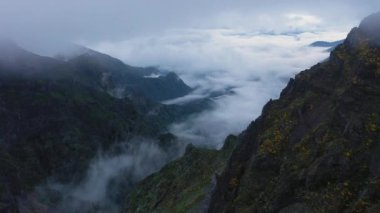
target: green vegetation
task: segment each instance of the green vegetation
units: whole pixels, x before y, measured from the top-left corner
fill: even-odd
[[[81,180],[87,170],[90,160],[95,157],[99,150],[106,151],[112,146],[136,136],[156,137],[165,130],[168,124],[193,112],[202,110],[205,105],[197,107],[177,107],[172,109],[147,98],[151,95],[158,99],[174,98],[188,93],[191,89],[185,84],[173,73],[156,81],[144,78],[145,72],[158,71],[153,68],[137,68],[126,65],[120,61],[109,56],[89,50],[84,54],[67,61],[61,61],[51,58],[39,56],[24,50],[12,43],[0,46],[1,54],[7,56],[0,59],[0,203],[0,212],[17,212],[17,199],[24,199],[34,190],[36,185],[42,184],[49,178],[60,183],[75,183]],[[123,94],[117,97],[111,95],[114,89],[118,87],[126,87],[134,84],[133,88],[125,88],[126,92],[134,93],[133,99],[127,98],[127,94]],[[150,90],[155,91],[155,94],[143,94]],[[154,108],[157,113],[147,113]]]
[[[220,173],[223,168],[235,145],[237,138],[231,135],[226,139],[224,147],[220,150],[213,150],[198,148],[189,145],[184,156],[179,159],[168,164],[158,172],[148,177],[138,185],[136,187],[128,199],[126,207],[126,212],[199,212],[206,197],[210,191],[212,186],[212,182],[215,177],[216,173]]]
[[[9,190],[1,190],[0,199],[9,199],[14,195],[20,195],[34,189],[35,185],[41,183],[46,177],[53,176],[61,181],[71,181],[74,176],[81,177],[86,170],[89,161],[99,149],[106,149],[116,142],[124,140],[141,131],[139,123],[141,123],[139,116],[130,102],[113,98],[107,94],[95,91],[69,81],[38,81],[19,79],[2,79],[0,85],[0,98],[2,102],[0,113],[2,120],[0,131],[3,141],[0,145],[0,162],[2,170],[0,176],[4,181],[0,182],[1,187]]]

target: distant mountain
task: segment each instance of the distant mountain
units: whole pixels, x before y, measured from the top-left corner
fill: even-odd
[[[323,41],[318,41],[314,42],[308,46],[315,47],[319,47],[328,48],[327,52],[328,51],[331,52],[336,47],[344,42],[344,40],[340,40],[331,42]]]
[[[86,80],[89,80],[91,84],[97,83],[101,88],[105,89],[117,97],[125,97],[137,93],[155,101],[161,101],[175,98],[183,96],[189,93],[192,89],[188,86],[173,72],[163,73],[159,70],[153,67],[143,68],[130,66],[115,58],[89,49],[81,48],[85,50],[83,53],[66,61],[71,65],[79,70]],[[160,75],[155,78],[147,77],[153,74]]]
[[[329,42],[325,41],[318,41],[314,42],[311,44],[310,45],[310,46],[315,47],[335,47],[343,43],[344,41],[345,40],[340,40],[338,41]]]
[[[329,59],[310,68],[296,75],[295,79],[291,79],[278,100],[271,100],[265,105],[261,116],[254,121],[238,136],[235,148],[227,161],[223,172],[219,173],[219,168],[211,168],[215,174],[214,178],[199,160],[204,158],[203,154],[192,159],[187,155],[143,181],[135,189],[125,208],[126,212],[134,212],[141,209],[147,212],[163,212],[167,209],[194,212],[273,212],[380,212],[380,143],[376,142],[380,140],[380,56],[380,12],[363,20],[359,27],[352,30],[345,41],[333,50]],[[182,179],[172,176],[173,170],[182,175]],[[176,184],[171,184],[161,180],[173,180]],[[208,164],[214,160],[206,159],[203,163]],[[219,160],[218,156],[214,156],[215,161]]]
[[[3,76],[19,76],[30,77],[44,74],[43,75],[47,77],[52,77],[49,75],[62,75],[61,71],[66,67],[63,62],[52,58],[40,56],[36,54],[27,51],[18,46],[17,44],[12,41],[6,40],[0,40],[0,48],[1,52],[0,57],[0,66],[1,70],[0,75]],[[49,71],[54,70],[54,73]]]
[[[188,86],[173,72],[164,73],[153,67],[142,68],[130,66],[115,58],[95,51],[87,48],[78,46],[78,51],[70,57],[69,56],[53,58],[40,56],[25,50],[10,41],[2,41],[0,44],[0,49],[2,53],[0,57],[0,65],[3,69],[2,75],[17,75],[41,77],[55,79],[69,79],[80,82],[89,86],[106,91],[115,96],[120,98],[130,96],[135,93],[146,97],[155,101],[161,101],[180,97],[189,93],[193,90]],[[148,77],[153,74],[160,75],[155,78]]]
[[[361,31],[373,41],[379,44],[380,40],[380,28],[379,24],[380,16],[380,12],[378,12],[364,19],[361,23],[359,27],[360,31]]]

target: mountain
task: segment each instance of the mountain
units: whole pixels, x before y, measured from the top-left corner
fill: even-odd
[[[380,38],[380,27],[378,24],[379,19],[380,15],[380,12],[378,12],[364,19],[360,24],[359,28],[361,32],[365,34],[366,37],[367,35],[367,39],[371,39],[374,42],[378,44],[379,44]]]
[[[175,167],[165,168],[141,182],[131,194],[135,195],[126,204],[125,212],[164,212],[165,208],[178,209],[188,212],[197,212],[201,210],[211,212],[380,212],[380,146],[378,142],[380,138],[380,24],[380,12],[364,19],[358,28],[353,29],[342,44],[332,51],[329,59],[297,74],[295,79],[291,79],[278,100],[271,100],[264,107],[261,115],[254,121],[238,136],[236,145],[222,172],[218,172],[220,168],[199,169],[198,173],[192,173],[197,168],[203,168],[204,165],[190,162],[198,162],[204,156],[194,156],[194,160],[185,156],[174,163]],[[160,180],[172,179],[170,168],[179,168],[176,174],[185,174],[182,180],[175,179],[176,186],[160,185]],[[189,187],[188,181],[199,182],[206,178],[208,186],[201,185],[204,190],[197,191]],[[200,200],[191,202],[192,205],[184,206],[187,197],[192,191]],[[215,174],[215,182],[211,181],[210,173]],[[214,160],[208,159],[203,162],[208,164]],[[168,189],[175,191],[175,196],[171,195],[172,191],[164,191]]]
[[[318,41],[314,42],[311,44],[310,45],[310,46],[315,47],[335,47],[343,43],[344,41],[345,40],[340,40],[338,41],[329,42],[325,41]]]
[[[317,47],[328,48],[327,51],[330,52],[336,48],[336,47],[344,42],[344,40],[340,40],[331,42],[323,41],[318,41],[314,42],[308,46],[314,47]]]
[[[52,58],[40,56],[36,54],[27,51],[18,46],[17,44],[12,41],[6,40],[0,40],[0,48],[1,52],[0,59],[0,67],[1,71],[0,73],[1,77],[18,76],[28,77],[41,76],[43,75],[46,78],[50,78],[63,75],[65,73],[61,72],[67,68],[64,63],[58,60]],[[54,73],[49,71],[54,70]]]
[[[125,64],[121,61],[108,55],[80,46],[74,46],[78,49],[71,55],[53,58],[40,56],[36,54],[26,51],[11,41],[4,40],[0,42],[0,48],[2,52],[0,59],[0,65],[4,71],[0,74],[44,77],[64,79],[70,78],[72,80],[78,81],[82,84],[106,91],[118,98],[135,95],[144,96],[154,101],[162,101],[179,97],[189,94],[193,90],[188,86],[173,72],[168,72],[164,73],[156,68],[152,67],[143,68],[130,66]],[[151,77],[154,73],[157,77]]]
[[[117,59],[107,55],[82,47],[84,53],[72,58],[67,61],[70,65],[79,70],[81,75],[87,80],[89,84],[96,84],[100,87],[108,91],[116,97],[130,97],[136,94],[140,96],[142,95],[154,101],[162,101],[179,97],[186,95],[191,92],[192,89],[188,86],[173,72],[165,73],[153,67],[142,68],[138,67],[133,67],[125,64],[121,61]],[[157,75],[157,77],[149,77],[153,75]]]
[[[137,136],[142,136],[156,138],[167,131],[167,125],[192,113],[203,110],[206,105],[190,104],[186,106],[164,105],[156,101],[171,98],[175,98],[188,93],[191,89],[180,79],[174,73],[170,73],[160,78],[154,79],[143,78],[147,72],[158,71],[152,68],[136,68],[126,65],[120,61],[109,56],[92,51],[79,55],[67,60],[45,57],[26,51],[11,41],[0,41],[0,169],[0,212],[18,212],[20,201],[32,191],[34,187],[49,178],[62,183],[78,182],[82,179],[89,165],[90,160],[94,158],[99,150],[107,150],[116,145]],[[123,88],[125,94],[129,93],[134,95],[127,95],[115,96],[112,89]],[[141,69],[144,74],[137,74]]]

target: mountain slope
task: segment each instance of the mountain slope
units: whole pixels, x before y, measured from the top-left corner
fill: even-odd
[[[69,60],[68,63],[79,70],[79,76],[84,76],[84,79],[88,81],[88,83],[106,90],[115,96],[118,97],[134,96],[136,94],[140,96],[142,95],[154,101],[160,101],[177,98],[188,94],[191,90],[175,73],[171,72],[155,78],[145,77],[154,74],[158,74],[162,73],[158,69],[150,67],[146,68],[133,67],[125,64],[119,60],[110,56],[88,49],[84,53]]]
[[[359,27],[352,30],[343,44],[337,47],[332,53],[329,60],[299,74],[288,85],[283,91],[279,100],[271,101],[264,107],[262,115],[243,132],[241,141],[233,153],[228,165],[218,181],[209,208],[209,212],[231,211],[236,212],[336,212],[340,211],[359,212],[378,212],[380,197],[380,169],[379,165],[380,146],[377,142],[380,137],[380,47],[377,39],[380,34],[375,25],[368,28],[362,26],[368,21],[380,20],[379,13],[366,18]]]
[[[89,162],[100,148],[106,149],[116,142],[125,140],[136,134],[151,134],[151,131],[141,118],[129,100],[119,100],[111,97],[105,93],[101,93],[68,81],[52,82],[40,80],[9,79],[0,79],[0,100],[1,104],[0,115],[1,120],[0,131],[0,162],[2,170],[0,175],[1,201],[11,199],[12,196],[25,194],[48,176],[53,176],[61,182],[71,181],[73,177],[79,177],[83,175],[87,168]]]
[[[211,184],[214,179],[215,172],[220,172],[223,168],[235,145],[237,138],[231,135],[226,139],[225,144],[221,150],[212,150],[196,148],[191,145],[187,147],[185,155],[178,160],[171,162],[163,168],[159,172],[148,177],[137,186],[130,196],[126,205],[126,212],[185,212],[183,211],[197,212],[202,211],[204,207],[204,201],[207,197],[208,193],[211,189]]]
[[[80,181],[86,171],[90,161],[100,149],[105,150],[120,142],[124,142],[135,136],[157,137],[161,132],[165,131],[166,125],[178,118],[186,115],[177,116],[181,112],[190,113],[200,109],[193,108],[181,110],[172,106],[168,107],[149,99],[150,106],[147,106],[145,111],[140,109],[141,105],[125,97],[113,97],[103,82],[101,73],[111,73],[116,76],[123,75],[124,69],[112,69],[112,65],[126,67],[122,62],[115,64],[118,60],[102,54],[103,59],[81,56],[76,56],[77,63],[64,61],[52,58],[40,56],[29,52],[8,41],[2,41],[0,45],[0,150],[0,212],[6,211],[17,212],[19,199],[25,196],[48,177],[61,183],[74,182]],[[128,74],[127,77],[136,76],[136,78],[127,78],[131,82],[136,79],[135,85],[140,85],[144,78],[135,74]],[[145,96],[136,92],[134,98],[148,100]],[[167,83],[179,81],[170,75]],[[168,85],[158,85],[154,90],[160,90]],[[156,114],[149,113],[156,109]],[[176,111],[170,110],[174,107]],[[181,80],[180,84],[185,85]]]
[[[160,101],[177,98],[189,94],[192,89],[181,80],[174,72],[164,73],[157,69],[152,67],[143,68],[130,66],[125,64],[121,61],[108,55],[83,47],[75,47],[79,50],[71,57],[67,56],[62,59],[59,57],[55,58],[45,57],[24,50],[12,41],[0,40],[0,51],[1,49],[0,61],[1,75],[12,75],[56,79],[68,79],[78,81],[82,84],[108,92],[118,98],[137,95],[138,96],[144,96],[154,101]],[[159,74],[160,76],[153,78],[148,76],[154,74]]]
[[[289,82],[278,100],[270,100],[263,109],[262,115],[250,125],[238,138],[237,144],[220,175],[216,175],[216,182],[211,191],[211,199],[205,199],[207,212],[369,212],[380,212],[380,206],[380,146],[378,142],[380,138],[380,65],[379,26],[380,14],[374,14],[363,21],[359,28],[354,28],[343,43],[334,50],[328,60],[302,72]],[[130,199],[134,210],[165,212],[161,206],[161,200],[157,198],[157,205],[145,205],[157,191],[165,192],[168,186],[157,184],[157,176],[162,180],[173,179],[165,169],[143,181],[134,191],[139,195]],[[162,202],[176,208],[187,193],[187,188],[181,190],[171,187],[176,197],[163,197]],[[203,158],[198,156],[190,160],[185,156],[176,163],[182,162],[180,175],[203,167],[200,165],[185,163],[191,161],[196,162]],[[192,182],[200,181],[202,177],[211,172],[200,169],[200,173],[192,176]],[[190,207],[181,211],[192,212]],[[217,169],[213,169],[212,173],[218,173]],[[186,176],[182,182],[191,177]],[[176,179],[176,183],[182,183]]]

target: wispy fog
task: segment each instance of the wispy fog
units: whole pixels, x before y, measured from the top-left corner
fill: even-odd
[[[342,29],[334,30],[321,28],[316,18],[306,17],[298,18],[294,25],[304,26],[305,21],[310,24],[303,30],[318,29],[318,31],[310,31],[295,32],[287,30],[281,33],[264,33],[257,31],[248,31],[228,29],[192,29],[172,30],[158,35],[141,37],[133,39],[129,39],[119,42],[104,42],[91,47],[123,59],[127,63],[140,66],[154,65],[166,69],[175,70],[186,82],[197,89],[190,95],[163,103],[170,104],[177,104],[206,97],[213,92],[223,91],[227,94],[215,99],[216,107],[212,110],[206,111],[192,117],[185,122],[173,124],[170,129],[177,135],[194,143],[216,147],[221,147],[224,137],[231,133],[239,133],[253,120],[259,115],[264,104],[271,98],[277,98],[281,90],[286,84],[289,78],[299,72],[328,57],[329,53],[323,48],[309,47],[311,43],[318,40],[332,41],[344,39],[349,29]],[[288,19],[293,20],[293,16]]]
[[[54,204],[49,207],[51,211],[58,212],[118,212],[122,210],[118,209],[123,206],[126,194],[131,190],[135,183],[141,180],[150,174],[158,170],[169,161],[181,155],[185,147],[173,142],[173,146],[164,148],[159,146],[157,141],[144,138],[137,138],[125,143],[121,144],[107,152],[99,152],[98,156],[91,161],[89,168],[83,180],[78,183],[66,184],[59,183],[52,181],[45,185],[37,187],[36,193],[43,197],[48,197],[53,200],[55,196],[59,200],[58,204]]]

